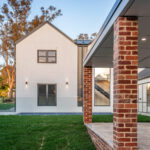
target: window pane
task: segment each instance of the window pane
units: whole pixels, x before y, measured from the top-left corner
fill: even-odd
[[[78,47],[78,106],[83,106],[83,55],[84,53],[87,49],[87,47]]]
[[[42,50],[38,51],[38,63],[56,63],[56,51],[54,50]]]
[[[46,104],[46,85],[38,85],[38,102],[39,106],[45,106]]]
[[[110,104],[110,69],[108,68],[96,68],[95,71],[95,95],[94,104],[97,106],[109,106]]]
[[[48,57],[48,62],[51,63],[55,63],[56,61],[56,57]]]
[[[46,56],[46,51],[41,50],[40,52],[39,50],[39,56]]]
[[[39,57],[39,62],[44,63],[46,62],[46,57]]]
[[[147,86],[147,98],[148,106],[150,106],[150,83],[148,83]]]
[[[48,85],[48,105],[51,106],[56,106],[56,85]]]
[[[48,51],[48,56],[56,56],[56,51]]]

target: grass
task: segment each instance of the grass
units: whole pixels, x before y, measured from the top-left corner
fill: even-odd
[[[113,122],[113,115],[93,115],[93,122]]]
[[[94,115],[93,118],[93,122],[113,122],[113,115],[106,115],[108,116],[104,115]],[[138,115],[138,122],[150,122],[150,117],[148,116]]]
[[[55,116],[0,116],[0,150],[95,150],[95,148],[87,132],[82,120],[83,117],[80,115],[65,115],[57,116],[53,115]],[[113,120],[113,116],[111,115],[94,115],[93,118],[93,122],[112,122]],[[139,115],[138,117],[138,121],[141,122],[150,122],[150,117]]]
[[[6,110],[14,107],[14,103],[0,103],[0,110]]]
[[[138,122],[150,122],[150,117],[149,116],[139,115],[138,116]]]
[[[66,115],[62,116],[0,116],[0,150],[95,150],[95,148],[88,134],[84,125],[83,126],[82,116],[80,115],[64,116]]]

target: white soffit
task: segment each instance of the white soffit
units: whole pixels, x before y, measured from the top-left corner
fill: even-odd
[[[138,16],[139,18],[139,67],[143,68],[148,67],[150,67],[150,10],[150,0],[129,0],[131,1],[126,0],[122,0],[121,2],[114,13],[96,42],[95,41],[95,45],[94,45],[84,61],[83,65],[87,66],[100,67],[113,67],[113,26],[114,22],[118,17],[119,16]],[[146,41],[141,41],[142,36],[143,37],[146,37]]]

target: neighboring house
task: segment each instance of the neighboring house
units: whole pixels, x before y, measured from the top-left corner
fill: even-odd
[[[38,27],[29,34],[21,39],[16,43],[16,112],[26,112],[30,113],[35,112],[55,112],[53,113],[62,112],[67,112],[65,113],[74,112],[82,112],[83,92],[83,64],[82,66],[83,59],[88,50],[88,46],[92,42],[88,40],[84,41],[80,40],[74,41],[61,31],[51,24],[47,22],[45,22]],[[93,112],[112,112],[112,102],[108,101],[106,106],[102,106],[97,104],[93,106]],[[108,90],[107,93],[98,87],[97,88],[97,95],[102,94],[103,97],[108,98]],[[94,94],[93,96],[93,104],[94,102]],[[94,81],[94,74],[93,79]]]
[[[150,69],[148,68],[145,69],[140,72],[139,73],[138,90],[139,95],[138,98],[138,111],[141,112],[150,112]]]

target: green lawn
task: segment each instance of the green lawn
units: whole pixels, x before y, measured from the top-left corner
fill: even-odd
[[[104,115],[94,115],[93,118],[93,122],[113,122],[113,115],[106,115],[108,116]],[[150,117],[148,116],[138,115],[138,122],[150,122]]]
[[[90,139],[82,120],[83,117],[80,115],[63,115],[59,116],[53,115],[55,116],[0,116],[0,150],[95,150],[95,148]],[[93,122],[112,122],[113,115],[96,115],[94,116],[93,117]],[[139,115],[138,118],[139,122],[150,122],[150,117],[143,116]]]
[[[14,107],[14,103],[0,103],[0,110],[6,110],[11,108]]]
[[[93,143],[92,143],[84,125],[83,126],[82,116],[80,115],[76,116],[76,115],[71,116],[67,115],[69,116],[0,116],[0,150],[95,150]]]

